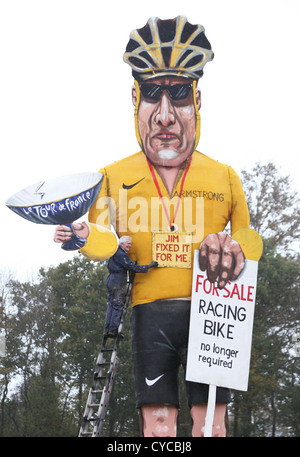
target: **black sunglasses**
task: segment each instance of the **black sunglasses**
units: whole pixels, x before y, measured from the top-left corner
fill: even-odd
[[[187,98],[192,88],[192,84],[181,84],[167,85],[163,85],[148,83],[140,84],[140,89],[143,96],[148,99],[154,101],[159,101],[161,97],[163,92],[166,91],[171,99],[174,101],[183,100]]]

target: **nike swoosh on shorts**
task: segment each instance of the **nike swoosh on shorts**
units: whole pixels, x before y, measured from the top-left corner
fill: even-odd
[[[164,376],[164,374],[161,375],[156,378],[152,380],[149,380],[146,376],[145,381],[148,386],[153,386],[158,380]]]
[[[123,183],[123,189],[130,189],[137,185],[139,183],[143,180],[145,179],[145,177],[135,183],[131,185],[127,185]]]

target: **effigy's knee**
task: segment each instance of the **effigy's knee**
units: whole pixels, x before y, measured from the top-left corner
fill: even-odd
[[[143,435],[145,437],[176,437],[177,429],[177,423],[178,411],[177,407],[170,405],[146,405],[141,408],[142,421]]]
[[[205,429],[205,421],[207,408],[207,404],[201,404],[195,405],[191,408],[191,416],[193,421],[192,436],[195,437],[203,437]],[[227,406],[226,403],[217,403],[215,409],[212,433],[212,437],[226,437],[226,427],[225,422],[226,410]]]

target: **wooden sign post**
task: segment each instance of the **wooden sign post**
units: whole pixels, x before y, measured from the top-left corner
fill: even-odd
[[[216,390],[217,386],[247,391],[248,385],[255,304],[258,264],[258,260],[250,260],[255,257],[252,253],[247,256],[246,247],[240,242],[246,257],[246,265],[241,275],[236,281],[228,282],[222,290],[217,288],[217,283],[211,283],[208,279],[206,273],[199,269],[199,252],[195,250],[194,261],[194,270],[191,307],[189,340],[186,379],[190,381],[208,384],[210,386],[205,429],[205,436],[211,436],[216,398]],[[262,242],[261,240],[260,249],[259,260],[262,250]],[[260,236],[255,232],[254,231],[255,237]]]

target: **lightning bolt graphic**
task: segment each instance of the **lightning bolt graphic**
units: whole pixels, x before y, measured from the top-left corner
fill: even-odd
[[[45,183],[45,181],[41,182],[40,182],[38,186],[34,192],[34,195],[41,195],[41,200],[42,200],[45,194],[45,192],[39,192],[39,191]]]

